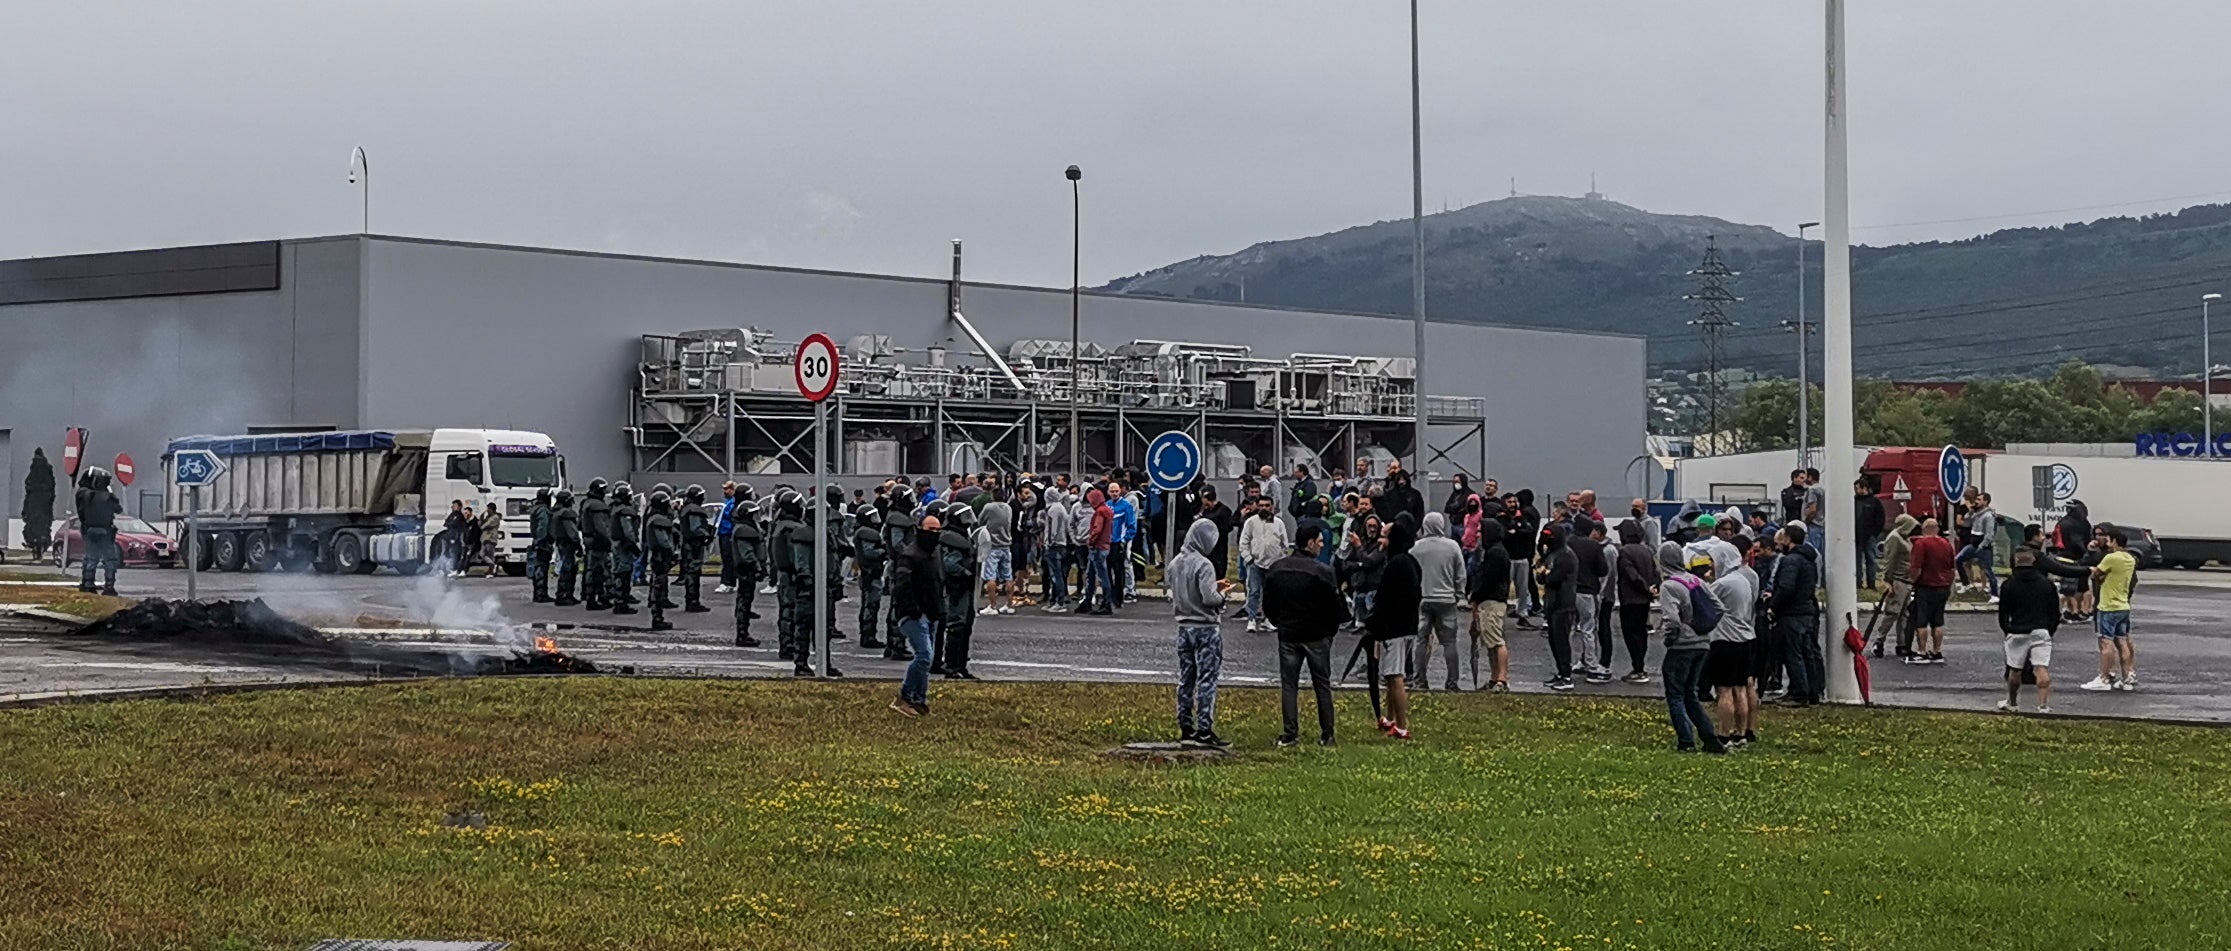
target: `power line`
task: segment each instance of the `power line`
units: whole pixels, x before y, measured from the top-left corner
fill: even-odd
[[[2215,192],[2063,208],[1970,217],[1909,222],[1875,224],[1855,226],[1851,230],[1860,231],[2012,219],[2040,215],[2131,207],[2175,201],[2182,201],[2231,196],[2231,192]]]
[[[1725,387],[1722,371],[1722,339],[1727,330],[1737,325],[1726,314],[1728,306],[1741,301],[1727,288],[1740,275],[1728,268],[1722,259],[1714,236],[1709,236],[1704,257],[1698,268],[1688,273],[1700,281],[1696,293],[1684,296],[1683,300],[1698,301],[1701,306],[1699,317],[1689,323],[1702,329],[1705,350],[1708,400],[1710,416],[1706,429],[1717,447],[1719,433],[1723,432],[1722,398]]]

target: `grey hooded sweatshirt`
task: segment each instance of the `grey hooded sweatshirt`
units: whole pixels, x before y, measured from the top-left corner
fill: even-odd
[[[1678,544],[1670,541],[1662,544],[1658,551],[1659,568],[1663,577],[1659,594],[1660,626],[1666,650],[1703,650],[1709,647],[1709,635],[1697,632],[1694,627],[1691,589],[1697,589],[1717,604],[1717,597],[1708,585],[1687,570],[1684,549]]]
[[[1410,553],[1420,568],[1421,602],[1456,604],[1465,595],[1465,563],[1462,548],[1449,534],[1448,520],[1442,512],[1428,512],[1424,519],[1424,529]]]
[[[1224,595],[1217,587],[1217,574],[1208,556],[1216,544],[1218,532],[1214,522],[1197,518],[1188,528],[1181,552],[1171,560],[1167,569],[1167,582],[1173,602],[1176,621],[1184,626],[1210,626],[1218,623],[1223,611]]]

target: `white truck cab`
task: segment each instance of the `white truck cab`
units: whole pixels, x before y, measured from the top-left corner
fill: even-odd
[[[556,490],[564,485],[564,462],[550,436],[526,430],[434,429],[428,437],[423,503],[424,521],[418,538],[374,539],[373,559],[385,563],[425,561],[433,538],[440,535],[452,502],[463,502],[475,518],[481,517],[492,502],[505,518],[505,535],[500,554],[507,568],[523,568],[531,541],[529,515],[535,494],[542,489]]]

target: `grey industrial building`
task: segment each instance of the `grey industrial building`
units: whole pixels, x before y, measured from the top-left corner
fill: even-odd
[[[0,262],[0,501],[13,516],[34,444],[56,456],[65,426],[86,426],[95,464],[129,451],[148,476],[130,505],[150,518],[160,513],[157,460],[170,436],[292,429],[470,427],[540,430],[556,438],[576,482],[648,468],[703,472],[794,464],[797,455],[737,448],[728,432],[755,440],[783,430],[752,418],[794,416],[805,406],[763,386],[747,399],[674,393],[675,388],[720,387],[672,362],[703,329],[756,328],[784,347],[817,330],[851,347],[879,348],[898,374],[929,361],[979,380],[1011,380],[977,344],[1010,359],[1043,342],[1061,341],[1038,378],[1064,380],[1071,296],[1055,289],[381,236],[350,235]],[[1429,324],[1426,393],[1437,398],[1431,472],[1485,470],[1507,485],[1552,490],[1620,486],[1644,444],[1644,339],[1439,321]],[[1218,359],[1224,377],[1297,354],[1408,358],[1412,331],[1406,319],[1088,292],[1081,301],[1084,353],[1149,353],[1154,340]],[[1405,456],[1410,448],[1385,403],[1358,416],[1323,400],[1296,419],[1216,385],[1214,398],[1124,413],[1124,398],[1082,386],[1101,401],[1083,427],[1093,461],[1137,463],[1135,434],[1175,426],[1217,439],[1219,428],[1255,426],[1277,444],[1234,435],[1251,463],[1278,463],[1303,448],[1333,461],[1370,438]],[[1065,393],[1054,393],[1027,385],[974,400],[860,394],[839,405],[852,431],[916,440],[896,456],[921,474],[945,470],[944,447],[976,439],[996,462],[1065,469]],[[1003,407],[1028,420],[1024,436],[979,438],[987,411]],[[697,421],[653,411],[696,404]]]

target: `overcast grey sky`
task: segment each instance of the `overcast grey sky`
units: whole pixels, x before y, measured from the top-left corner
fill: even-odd
[[[972,278],[1065,286],[1071,215],[1065,165],[1085,168],[1085,277],[1089,284],[1192,256],[1409,213],[1407,34],[1404,3],[1246,0],[814,0],[810,2],[58,2],[0,1],[0,257],[357,231],[360,194],[344,180],[351,146],[370,151],[375,232],[924,275],[944,272],[949,238],[965,238]],[[2231,199],[2224,168],[2231,6],[2169,0],[1859,0],[1851,13],[1853,213],[1857,225],[1990,219],[1859,231],[1858,241],[1884,243]],[[1429,211],[1522,192],[1580,194],[1594,169],[1610,197],[1656,211],[1706,214],[1790,228],[1820,207],[1819,0],[1548,2],[1541,0],[1424,0],[1425,176]]]

